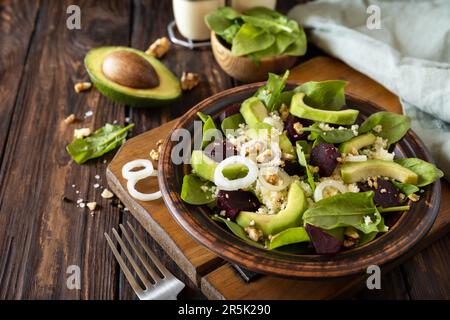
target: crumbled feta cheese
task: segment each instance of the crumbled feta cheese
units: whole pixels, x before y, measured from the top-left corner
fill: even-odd
[[[91,133],[91,129],[89,128],[83,128],[79,129],[75,129],[74,132],[74,138],[76,139],[80,139],[89,136]]]
[[[320,122],[318,125],[319,128],[323,131],[330,131],[334,129],[327,123],[321,122]]]
[[[368,224],[372,223],[372,221],[370,217],[371,216],[364,216],[364,221],[365,225],[370,225]]]
[[[352,131],[355,136],[358,136],[359,132],[358,134],[359,125],[352,125],[351,128]]]
[[[352,183],[354,184],[348,184],[347,187],[348,191],[351,192],[358,193],[360,190],[356,183]]]
[[[94,211],[96,209],[97,205],[97,203],[95,202],[90,202],[86,204],[90,211]]]
[[[89,117],[93,116],[94,112],[93,114],[93,111],[90,110],[85,113],[85,118],[89,118]]]
[[[105,188],[102,193],[101,196],[102,198],[109,199],[114,197],[114,194],[112,192]]]
[[[393,161],[395,154],[393,153],[389,153],[387,149],[385,149],[387,146],[387,140],[384,139],[380,137],[377,137],[374,143],[371,148],[363,149],[360,152],[365,155],[370,159],[377,159],[382,160]]]
[[[380,133],[381,132],[383,128],[382,129],[382,125],[376,125],[372,130],[377,133]]]

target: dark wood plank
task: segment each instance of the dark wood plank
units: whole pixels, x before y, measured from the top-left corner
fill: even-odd
[[[450,263],[449,246],[450,248],[450,233],[446,236],[436,242],[431,246],[420,253],[404,264],[403,269],[404,269],[407,283],[411,290],[409,290],[411,299],[441,299],[450,300],[450,275],[448,271],[448,267]]]
[[[16,104],[0,178],[0,242],[5,247],[0,252],[0,276],[0,298],[57,299],[112,299],[116,297],[116,265],[103,237],[103,232],[118,224],[119,213],[100,198],[101,188],[95,189],[92,185],[98,181],[94,177],[97,173],[103,177],[98,182],[105,186],[105,164],[100,160],[81,166],[72,163],[65,150],[65,145],[72,140],[74,127],[88,126],[94,129],[114,120],[123,121],[124,115],[123,107],[108,102],[94,90],[77,95],[73,89],[74,82],[87,79],[83,65],[83,56],[89,48],[107,44],[127,44],[129,40],[129,6],[127,2],[117,0],[100,2],[78,1],[82,14],[82,31],[71,31],[66,28],[66,9],[73,1],[47,1],[42,2],[35,32]],[[75,203],[62,202],[63,194],[74,200],[80,198],[97,201],[104,209],[92,218],[86,209],[77,208]],[[77,265],[81,268],[82,290],[68,290],[66,286],[66,270],[69,265]],[[61,122],[70,112],[81,116],[88,110],[94,111],[94,116],[81,123],[68,127]]]
[[[0,111],[1,115],[0,120],[0,165],[1,165],[5,147],[13,114],[14,108],[19,86],[21,82],[24,67],[34,30],[39,9],[40,1],[34,1],[25,6],[18,1],[10,0],[0,2],[0,37],[1,41],[0,52]]]

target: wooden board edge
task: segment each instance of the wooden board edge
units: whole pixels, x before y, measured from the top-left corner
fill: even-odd
[[[108,166],[106,173],[107,182],[113,192],[123,203],[128,208],[132,208],[130,212],[154,239],[173,260],[177,262],[178,266],[189,278],[199,288],[202,277],[225,263],[221,258],[217,257],[206,264],[196,268],[189,260],[182,251],[152,216],[147,213],[144,208],[131,198],[126,190],[125,191],[120,183]]]

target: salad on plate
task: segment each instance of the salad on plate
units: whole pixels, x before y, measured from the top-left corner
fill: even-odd
[[[269,73],[269,79],[253,96],[238,104],[231,105],[217,118],[198,112],[199,119],[202,123],[202,138],[199,149],[193,151],[190,159],[191,173],[184,176],[181,194],[183,201],[192,205],[205,205],[211,208],[211,218],[229,228],[230,232],[250,244],[270,250],[293,250],[297,252],[314,252],[318,254],[333,254],[361,246],[374,240],[378,236],[391,230],[386,219],[391,215],[407,211],[412,203],[419,200],[423,188],[443,176],[442,172],[432,164],[417,158],[398,158],[393,151],[395,144],[403,138],[410,128],[410,119],[406,116],[383,111],[375,113],[364,119],[359,118],[359,111],[346,106],[344,90],[347,82],[340,80],[304,83],[291,90],[285,90],[288,71],[282,76]]]

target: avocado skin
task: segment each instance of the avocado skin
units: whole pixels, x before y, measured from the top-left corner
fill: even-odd
[[[305,195],[298,182],[295,182],[291,184],[288,195],[288,202],[286,208],[275,215],[259,214],[253,212],[241,211],[235,221],[243,228],[250,226],[250,221],[254,221],[257,228],[263,231],[265,236],[274,235],[288,228],[301,226],[302,215],[307,208],[307,203]]]
[[[88,74],[92,82],[101,94],[107,97],[113,101],[118,102],[133,107],[143,108],[150,107],[156,107],[166,105],[179,99],[182,93],[179,82],[175,75],[160,62],[151,62],[156,59],[151,58],[141,51],[130,48],[117,46],[119,47],[101,47],[90,50],[86,55],[84,60],[84,64]],[[124,50],[131,51],[142,56],[153,65],[153,63],[158,63],[164,77],[168,77],[173,83],[173,85],[177,87],[176,90],[177,94],[164,98],[155,98],[150,95],[145,97],[143,96],[136,96],[130,92],[126,92],[126,87],[122,86],[122,91],[116,90],[109,85],[110,80],[103,80],[98,77],[95,71],[90,68],[90,59],[100,50],[111,50],[112,53],[115,50]],[[157,72],[159,77],[161,77],[161,73]]]

